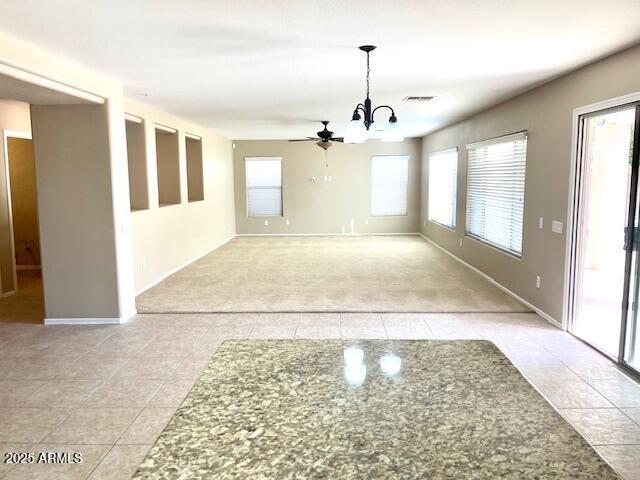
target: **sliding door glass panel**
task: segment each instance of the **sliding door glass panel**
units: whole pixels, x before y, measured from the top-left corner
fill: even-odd
[[[640,198],[636,185],[635,196],[631,194],[631,200],[635,200],[633,221],[629,223],[630,230],[627,242],[627,249],[629,253],[629,280],[626,318],[625,316],[626,329],[623,339],[624,343],[623,362],[640,373],[640,322],[638,316],[640,293],[640,257],[638,253],[640,242],[639,218],[640,214]],[[633,156],[632,163],[637,171],[640,158],[640,148],[638,144],[640,117],[640,105],[636,109],[636,120]]]
[[[583,118],[582,129],[583,138],[581,163],[583,184],[581,185],[579,246],[578,251],[573,325],[571,332],[616,359],[619,353],[623,297],[625,286],[625,263],[626,259],[625,238],[629,201],[635,108],[631,107],[605,113],[596,114]]]
[[[633,242],[634,246],[632,253],[631,260],[632,269],[629,284],[629,302],[628,306],[624,358],[624,362],[636,370],[640,371],[640,331],[640,323],[638,317],[638,307],[640,280],[639,276],[640,272],[639,258],[637,249],[638,245],[638,238],[636,237]],[[636,206],[635,227],[636,236],[638,231],[638,206]]]

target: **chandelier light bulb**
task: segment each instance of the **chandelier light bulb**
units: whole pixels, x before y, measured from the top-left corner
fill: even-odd
[[[398,124],[397,119],[393,114],[389,120],[389,121],[384,130],[382,137],[382,142],[400,142],[404,141],[404,137]]]
[[[358,119],[354,119],[350,121],[347,125],[346,132],[344,138],[344,143],[352,143],[350,144],[363,143],[366,139],[366,130],[364,124],[360,120],[358,115]]]

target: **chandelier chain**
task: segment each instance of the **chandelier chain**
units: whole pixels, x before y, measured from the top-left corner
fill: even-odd
[[[369,52],[366,52],[367,61],[367,65],[366,84],[366,98],[369,98],[370,84],[370,69],[369,56]]]

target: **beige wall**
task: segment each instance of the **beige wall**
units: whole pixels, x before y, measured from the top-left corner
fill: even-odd
[[[111,209],[110,155],[108,129],[108,115],[106,106],[80,105],[46,106],[32,106],[33,141],[37,172],[38,209],[40,218],[45,305],[47,318],[83,318],[88,317],[119,318],[117,298],[117,273],[113,235],[113,218],[105,214]]]
[[[351,222],[353,218],[354,233],[416,233],[419,227],[419,187],[421,164],[421,139],[408,139],[401,143],[385,143],[378,140],[370,140],[363,144],[351,145],[336,143],[326,152],[311,142],[290,142],[278,140],[235,141],[234,166],[236,229],[238,234],[332,234],[351,233]],[[277,156],[283,158],[283,218],[268,218],[268,226],[264,225],[265,218],[247,218],[244,158],[252,156]],[[371,185],[371,159],[372,155],[409,155],[408,215],[395,217],[372,217],[370,213]],[[325,176],[331,176],[331,182],[326,184],[323,180]],[[315,184],[309,180],[315,176]]]
[[[53,322],[124,321],[135,313],[132,251],[122,85],[118,82],[28,43],[0,33],[0,69],[14,80],[7,83],[15,94],[14,99],[40,104],[32,108],[34,150],[36,165],[46,317]],[[81,114],[68,105],[56,107],[50,103],[83,103],[75,97],[45,94],[53,81],[61,92],[76,89],[105,99],[104,104],[89,113]],[[11,68],[29,72],[41,77],[30,82],[16,80]]]
[[[203,161],[202,156],[202,141],[190,138],[186,138],[186,151],[188,190],[188,199],[190,202],[203,200],[204,198]]]
[[[149,208],[148,199],[149,195],[148,190],[146,162],[145,135],[144,124],[127,121],[126,126],[127,152],[129,180],[129,190],[131,210]]]
[[[7,186],[4,144],[1,137],[0,140],[0,236],[0,272],[1,292],[6,293],[15,290],[14,281],[12,239],[10,224],[10,215]],[[16,131],[31,134],[31,124],[29,107],[27,103],[8,100],[0,100],[0,136],[5,131]]]
[[[234,235],[235,227],[233,200],[233,177],[231,141],[223,138],[213,132],[138,102],[127,100],[126,111],[144,119],[147,174],[150,209],[132,211],[135,287],[137,292],[144,290],[165,276],[213,249]],[[155,135],[155,123],[175,128],[178,132],[179,182],[181,203],[159,207]],[[187,186],[186,144],[185,132],[202,137],[204,201],[188,202]]]
[[[177,133],[170,133],[155,129],[156,170],[158,182],[159,202],[162,205],[181,204],[181,189],[179,155],[179,137]]]
[[[32,141],[28,139],[18,138],[9,138],[7,144],[10,177],[11,205],[12,209],[16,264],[24,266],[40,266],[40,254],[36,183],[35,166]]]
[[[30,44],[0,34],[0,69],[4,62],[106,99],[98,114],[85,118],[85,125],[63,107],[40,106],[35,109],[40,132],[34,132],[40,213],[47,317],[64,321],[81,316],[109,320],[126,320],[135,312],[134,293],[151,285],[178,268],[202,255],[231,237],[235,230],[233,199],[233,175],[231,142],[210,131],[134,101],[124,101],[122,84]],[[179,153],[180,204],[159,208],[158,198],[154,122],[178,129]],[[149,209],[131,212],[124,111],[143,117],[147,190],[141,194],[148,202]],[[205,200],[187,203],[186,165],[184,139],[185,132],[201,136],[203,141],[204,183]],[[71,127],[81,134],[73,140],[80,146],[77,151],[69,152],[61,143],[55,144],[56,135],[71,146]],[[50,212],[63,207],[68,208],[58,225]],[[70,195],[53,196],[54,185],[71,189]],[[85,181],[69,182],[71,169],[75,166],[77,175],[86,177]],[[29,102],[30,88],[19,88],[19,92]],[[50,164],[43,167],[45,175],[41,175],[40,158]],[[75,271],[75,264],[82,265],[85,271]],[[69,129],[54,122],[69,122]],[[38,157],[38,150],[51,152]],[[74,216],[86,223],[72,222]],[[39,99],[52,97],[42,94],[41,88]],[[55,260],[48,266],[46,256]],[[57,180],[45,182],[44,176]]]
[[[457,146],[460,152],[458,171],[458,203],[457,228],[454,232],[427,221],[422,228],[423,233],[437,243],[493,278],[558,321],[562,317],[568,195],[571,157],[572,113],[575,108],[622,95],[640,91],[640,47],[635,47],[567,75],[461,122],[424,137],[423,142],[423,186],[428,184],[428,155],[432,152]],[[518,259],[464,236],[465,220],[466,153],[465,144],[521,130],[528,130],[528,141],[522,259]],[[551,220],[557,220],[565,223],[562,235],[551,233]],[[426,186],[422,192],[422,218],[424,224],[428,211]],[[538,230],[538,217],[544,217],[544,230]],[[540,290],[535,287],[536,275],[540,275],[542,279]]]

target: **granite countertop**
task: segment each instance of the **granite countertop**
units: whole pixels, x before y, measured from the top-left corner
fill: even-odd
[[[287,340],[225,341],[135,474],[135,480],[183,479],[459,479],[538,478],[607,480],[619,478],[574,429],[532,388],[503,354],[488,341]]]

